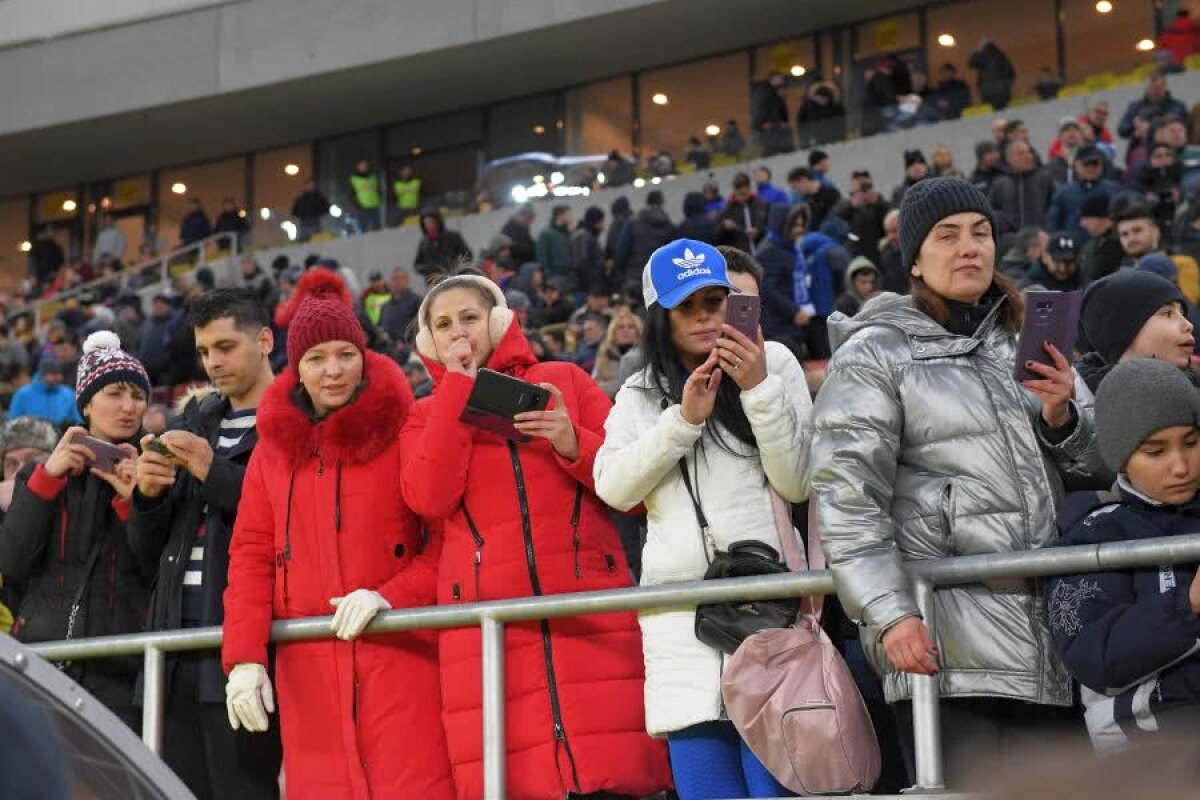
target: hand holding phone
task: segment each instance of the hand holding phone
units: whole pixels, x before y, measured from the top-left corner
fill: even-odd
[[[523,443],[529,441],[529,437],[518,430],[514,425],[515,417],[520,413],[546,410],[552,394],[543,387],[488,369],[479,369],[476,375],[474,386],[459,420],[468,425],[497,434],[512,441]]]
[[[1018,343],[1018,349],[1014,370],[1014,378],[1021,383],[1046,377],[1042,372],[1030,370],[1029,362],[1055,368],[1055,362],[1045,345],[1050,343],[1067,359],[1071,358],[1078,333],[1079,319],[1083,292],[1027,291],[1025,295],[1025,313]]]
[[[121,447],[88,435],[76,436],[74,442],[90,451],[93,456],[93,460],[90,466],[101,471],[109,473],[115,472],[116,466],[122,461],[132,458],[132,454]]]
[[[761,311],[761,298],[756,295],[737,293],[732,293],[727,296],[726,307],[726,323],[743,334],[748,339],[752,342],[757,342]]]

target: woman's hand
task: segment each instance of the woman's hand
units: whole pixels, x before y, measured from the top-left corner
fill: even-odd
[[[897,670],[911,674],[926,675],[935,675],[940,671],[937,661],[938,652],[923,621],[918,617],[909,617],[892,626],[883,634],[882,641],[887,655],[892,664]]]
[[[1070,423],[1072,414],[1070,405],[1074,392],[1074,380],[1070,363],[1052,343],[1045,342],[1043,346],[1054,362],[1054,366],[1049,366],[1033,361],[1027,361],[1026,366],[1031,372],[1043,376],[1043,379],[1032,379],[1023,382],[1023,386],[1042,400],[1042,417],[1046,425],[1052,429],[1058,429]]]
[[[126,442],[117,446],[127,453],[127,457],[115,465],[112,473],[93,466],[90,471],[97,477],[109,484],[121,499],[128,500],[131,496],[137,482],[136,462],[137,450]]]
[[[523,412],[514,416],[515,427],[520,433],[536,438],[547,439],[562,458],[572,463],[578,460],[579,456],[578,440],[573,423],[570,419],[562,393],[557,387],[549,383],[540,383],[540,387],[550,392],[553,398],[553,408],[543,411]]]
[[[720,352],[715,346],[706,361],[692,372],[684,386],[681,404],[681,412],[684,419],[692,425],[699,425],[706,421],[713,411],[722,375],[722,371],[719,364]]]
[[[445,360],[445,365],[448,371],[464,375],[474,380],[478,368],[475,363],[469,340],[464,337],[456,340],[448,347]]]
[[[747,391],[759,385],[766,377],[765,347],[761,331],[758,332],[757,342],[752,341],[734,327],[727,324],[722,326],[722,337],[717,340],[715,351],[719,354],[719,358],[722,369],[739,387],[742,391]]]
[[[143,496],[150,498],[158,497],[165,491],[174,484],[177,467],[176,461],[149,448],[149,444],[156,439],[153,434],[147,434],[141,441],[143,451],[136,462],[136,471],[137,487]]]
[[[68,474],[75,475],[81,474],[90,462],[95,461],[95,454],[85,446],[72,443],[76,436],[87,435],[87,430],[79,426],[74,426],[67,430],[43,466],[44,471],[53,478],[60,479]]]

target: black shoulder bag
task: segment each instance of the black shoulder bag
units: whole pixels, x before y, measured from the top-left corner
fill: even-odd
[[[760,630],[771,628],[785,628],[793,625],[801,610],[801,601],[798,597],[772,600],[738,601],[700,605],[696,610],[694,631],[698,641],[727,654],[733,654],[745,638]],[[680,459],[680,470],[700,528],[702,546],[708,566],[703,579],[708,580],[789,573],[789,569],[780,559],[778,552],[768,544],[757,540],[743,540],[732,543],[726,551],[718,550],[709,530],[708,522],[692,484],[685,459]],[[714,555],[708,556],[710,545]]]

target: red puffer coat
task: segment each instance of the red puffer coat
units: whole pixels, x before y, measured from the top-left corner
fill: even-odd
[[[271,620],[330,615],[330,599],[360,588],[375,589],[395,608],[433,604],[435,597],[436,565],[442,540],[437,529],[422,549],[419,521],[400,498],[400,429],[413,401],[405,376],[391,360],[367,352],[364,389],[352,403],[315,423],[293,402],[298,379],[290,369],[271,385],[257,413],[259,440],[248,467],[232,541],[224,627],[223,663],[227,673],[238,662],[266,663]],[[386,800],[403,797],[448,799],[454,796],[441,722],[435,632],[368,636],[352,642],[329,640],[281,645],[277,647],[275,676],[289,800]]]
[[[537,363],[517,323],[512,324],[486,366],[530,382],[550,382],[561,390],[578,436],[581,457],[572,464],[561,459],[545,439],[513,446],[501,437],[460,424],[459,419],[474,382],[433,362],[428,365],[438,385],[433,395],[418,402],[402,434],[404,499],[425,518],[445,518],[445,539],[438,580],[439,604],[627,587],[633,585],[617,534],[604,505],[595,497],[592,470],[611,401],[581,369],[564,363]],[[621,613],[507,625],[505,647],[507,779],[509,796],[521,800],[560,799],[567,792],[609,791],[641,797],[672,785],[665,747],[645,734],[641,638],[635,614]],[[480,641],[478,629],[443,631],[440,646],[444,723],[460,799],[482,797],[482,746]]]

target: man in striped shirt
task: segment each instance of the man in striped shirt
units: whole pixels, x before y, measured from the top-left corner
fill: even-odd
[[[230,544],[246,465],[256,442],[255,411],[273,377],[269,362],[274,340],[265,311],[254,294],[246,289],[216,289],[193,300],[189,312],[198,351],[213,387],[191,395],[182,411],[182,424],[159,437],[145,436],[137,466],[138,482],[128,527],[131,544],[143,562],[158,563],[159,576],[151,603],[149,630],[163,630],[220,625],[224,619],[222,598],[226,584]],[[254,800],[278,799],[278,775],[282,751],[276,724],[266,736],[233,731],[225,716],[225,679],[217,652],[169,656],[162,757],[199,798],[242,798]]]

